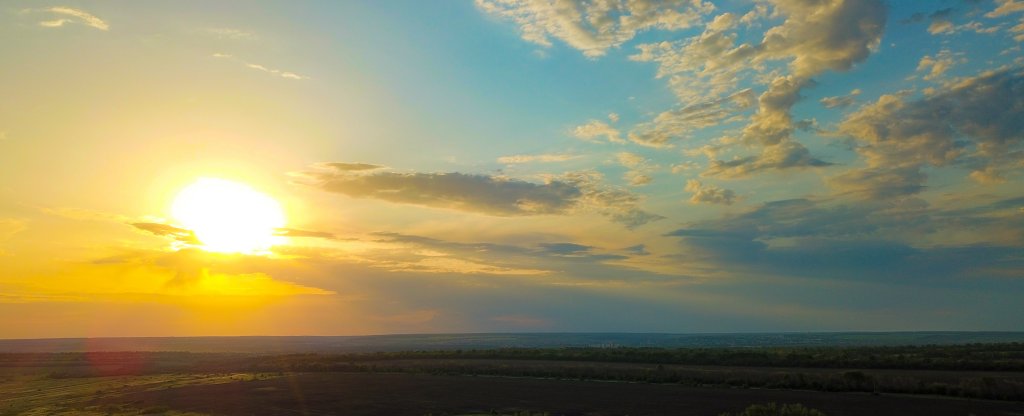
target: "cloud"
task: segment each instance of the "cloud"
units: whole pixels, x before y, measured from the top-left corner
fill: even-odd
[[[241,64],[246,67],[270,74],[276,76],[283,78],[297,80],[305,80],[310,78],[292,72],[271,68],[258,64],[251,63],[229,54],[219,53],[215,53],[210,56],[215,58],[232,60]]]
[[[1012,33],[1018,34],[1014,36],[1014,40],[1020,42],[1024,42],[1024,18],[1020,22],[1020,23],[1010,28],[1009,31]]]
[[[919,193],[926,188],[924,184],[927,178],[917,166],[905,166],[888,168],[878,167],[852,170],[845,172],[830,179],[829,184],[843,193],[850,193],[863,198],[872,199],[884,199],[907,196]]]
[[[81,10],[68,7],[58,6],[38,10],[38,11],[51,13],[60,16],[67,16],[39,22],[39,25],[45,27],[61,27],[68,23],[80,23],[93,28],[103,31],[109,31],[109,24],[97,17],[87,12]]]
[[[973,169],[978,177],[996,178],[1001,169],[1015,169],[1024,163],[1024,138],[1020,133],[1024,128],[1024,71],[1019,68],[1005,68],[950,82],[931,95],[915,100],[907,100],[906,95],[885,95],[848,116],[839,124],[838,132],[853,139],[858,153],[863,157],[867,166],[862,171],[848,172],[834,179],[833,183],[841,189],[854,190],[877,197],[889,196],[920,190],[924,179],[919,170],[926,166],[940,167],[955,164]]]
[[[568,256],[586,254],[590,252],[594,247],[572,243],[542,243],[538,245],[543,249],[544,252],[561,256]]]
[[[619,130],[600,120],[591,120],[586,123],[575,128],[573,134],[575,137],[586,140],[593,141],[603,136],[610,142],[617,143],[627,143],[621,137]]]
[[[631,39],[639,32],[651,29],[674,30],[686,29],[699,22],[702,15],[712,11],[715,7],[709,3],[698,0],[640,1],[584,1],[476,0],[477,7],[488,14],[512,21],[518,25],[523,39],[546,48],[552,46],[552,38],[558,39],[592,58],[604,55],[609,48],[616,47]]]
[[[115,255],[83,262],[74,262],[61,267],[54,274],[46,276],[49,285],[29,287],[28,293],[50,297],[80,297],[95,301],[100,298],[105,302],[153,296],[187,298],[212,296],[223,299],[283,297],[302,295],[334,295],[332,291],[274,278],[268,270],[279,269],[290,260],[231,254],[211,253],[192,248],[173,251],[130,249],[124,249]]]
[[[1024,1],[1014,0],[996,0],[998,7],[985,15],[986,17],[993,18],[1015,13],[1024,11]]]
[[[815,84],[811,77],[828,70],[844,71],[867,58],[880,42],[886,22],[885,5],[880,0],[857,1],[832,0],[811,2],[802,0],[774,0],[765,3],[774,6],[771,15],[786,18],[782,23],[767,30],[760,43],[736,43],[737,35],[728,30],[734,26],[733,16],[722,14],[706,26],[703,34],[680,41],[638,45],[639,53],[630,57],[634,60],[659,63],[657,76],[669,78],[670,84],[683,103],[690,105],[708,97],[723,97],[733,90],[742,77],[755,73],[769,85],[757,100],[758,108],[741,134],[740,143],[763,147],[761,155],[730,161],[715,161],[706,174],[730,177],[744,176],[756,171],[824,166],[828,163],[811,156],[803,145],[794,141],[791,135],[799,125],[792,119],[791,110],[801,97],[800,90]],[[636,135],[638,142],[657,145],[679,135],[678,129],[651,129],[669,134]],[[788,61],[789,74],[765,71],[767,61]]]
[[[736,35],[725,31],[729,26],[721,23],[731,19],[732,15],[728,13],[718,16],[706,26],[701,35],[678,41],[665,41],[657,43],[643,44],[637,46],[638,53],[628,57],[634,61],[659,63],[656,78],[668,78],[670,86],[685,107],[703,101],[707,101],[709,97],[719,98],[734,90],[740,72],[745,70],[744,62],[757,56],[759,49],[749,44],[735,45]]]
[[[924,80],[935,80],[943,76],[950,68],[958,63],[965,63],[966,59],[958,57],[947,49],[943,49],[933,57],[927,55],[921,58],[916,70],[918,72],[925,72]]]
[[[694,131],[728,122],[737,120],[736,113],[749,108],[755,104],[756,99],[752,89],[745,89],[722,98],[693,104],[673,110],[662,112],[651,121],[640,124],[629,133],[629,139],[636,143],[651,147],[668,147],[672,141],[688,137]]]
[[[938,34],[950,32],[955,28],[950,18],[954,9],[950,8],[945,8],[932,13],[928,17],[930,21],[927,31],[932,34]]]
[[[149,222],[135,222],[130,224],[134,227],[141,230],[146,231],[155,235],[170,237],[180,242],[192,245],[200,245],[201,243],[197,238],[192,230],[181,228],[166,224]]]
[[[823,97],[819,102],[826,108],[832,109],[833,108],[844,108],[849,106],[856,102],[856,98],[863,92],[859,89],[852,89],[848,95],[842,96]]]
[[[833,164],[816,158],[811,155],[808,149],[799,143],[791,141],[785,141],[778,144],[764,147],[760,155],[737,158],[729,161],[713,160],[706,171],[700,175],[708,177],[735,178],[746,177],[761,171],[772,170],[780,170],[792,168],[825,167]]]
[[[603,184],[603,177],[595,172],[572,173],[549,177],[543,184],[502,177],[478,174],[452,173],[404,173],[378,170],[361,174],[339,169],[324,170],[329,164],[319,164],[318,169],[305,174],[317,188],[357,198],[368,198],[400,203],[463,211],[495,216],[564,215],[580,211],[595,211],[629,227],[635,227],[663,217],[645,212],[639,208],[640,198],[626,191]]]
[[[730,205],[734,203],[736,196],[734,191],[726,189],[713,185],[705,185],[697,180],[688,180],[684,189],[687,192],[693,193],[689,201],[694,204],[703,203]]]
[[[520,164],[536,162],[560,162],[575,159],[581,157],[577,155],[561,154],[535,154],[533,155],[517,155],[503,156],[498,158],[497,161],[504,164]]]
[[[627,257],[620,254],[611,254],[597,247],[568,242],[539,243],[535,246],[524,246],[476,242],[466,243],[449,241],[421,236],[393,233],[376,233],[384,242],[395,244],[392,248],[370,254],[374,266],[396,271],[416,271],[434,273],[445,273],[531,276],[564,274],[566,267],[577,267],[581,265],[601,267],[603,262],[621,260]],[[522,266],[529,263],[529,269]]]
[[[318,231],[305,230],[286,228],[282,228],[275,230],[275,235],[287,237],[312,238],[319,238],[331,240],[336,239],[336,237],[333,233]]]
[[[640,207],[642,198],[626,190],[611,186],[604,185],[603,175],[594,171],[585,171],[583,172],[573,172],[560,176],[563,180],[576,186],[581,192],[579,203],[584,207],[595,210],[613,221],[624,225],[630,229],[663,219],[663,216],[644,211]]]
[[[259,37],[254,32],[230,28],[206,28],[201,31],[208,34],[222,39],[241,40],[257,40]]]
[[[321,164],[324,167],[347,172],[364,171],[380,169],[384,168],[384,166],[364,163],[353,163],[331,162]]]
[[[460,210],[500,216],[531,215],[563,213],[572,207],[581,194],[578,188],[564,182],[555,181],[540,184],[483,175],[456,173],[412,173],[380,172],[363,175],[351,175],[341,171],[315,173],[322,189],[358,198],[370,198],[402,203]]]
[[[651,183],[654,179],[649,175],[655,168],[649,160],[638,154],[629,152],[621,152],[616,155],[619,163],[623,166],[629,169],[622,177],[632,186],[643,186]]]
[[[692,261],[706,261],[736,273],[754,273],[758,276],[802,276],[825,279],[844,279],[926,285],[944,281],[946,285],[964,277],[999,278],[1024,271],[1024,262],[1016,255],[1024,242],[1024,216],[1008,213],[1021,203],[1019,199],[999,201],[972,211],[947,211],[931,208],[922,200],[908,198],[896,203],[834,203],[804,199],[772,201],[738,214],[693,223],[666,235],[679,238],[684,247],[680,258]],[[1017,236],[1007,241],[994,241],[991,236],[1005,233],[1007,227],[1012,228]],[[940,238],[941,244],[929,244],[927,236],[971,236],[963,239]],[[1015,220],[1007,221],[1006,215],[1016,216]]]

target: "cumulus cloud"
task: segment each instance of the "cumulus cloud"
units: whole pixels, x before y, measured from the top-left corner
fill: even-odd
[[[735,200],[736,196],[734,191],[726,189],[713,185],[706,185],[697,180],[688,180],[684,190],[692,194],[690,202],[696,204],[705,203],[731,205]]]
[[[833,108],[843,108],[848,107],[856,102],[857,97],[863,92],[859,89],[852,89],[849,94],[842,96],[837,96],[825,97],[820,100],[820,103],[826,108],[832,109]]]
[[[631,228],[662,218],[639,209],[640,198],[627,191],[605,185],[601,176],[594,172],[581,172],[549,177],[545,182],[537,183],[490,175],[457,173],[407,173],[379,170],[363,173],[334,168],[326,169],[330,164],[320,164],[316,170],[305,173],[315,187],[356,198],[372,198],[391,202],[457,210],[497,216],[552,215],[566,215],[573,212],[590,210],[598,212]]]
[[[559,162],[566,161],[578,158],[578,155],[560,154],[534,154],[532,155],[517,155],[503,156],[498,158],[497,161],[504,164],[520,164],[536,162]]]
[[[677,30],[688,28],[699,22],[702,15],[712,11],[715,6],[700,0],[670,0],[666,1],[632,0],[589,1],[571,0],[476,0],[477,7],[488,14],[513,21],[518,25],[523,39],[544,47],[552,47],[552,38],[557,39],[593,58],[604,55],[609,48],[616,47],[631,39],[639,32],[652,29]]]
[[[767,30],[760,43],[737,43],[737,34],[728,30],[735,25],[734,16],[722,14],[709,23],[702,34],[680,41],[639,45],[633,60],[659,63],[657,77],[667,77],[683,103],[694,103],[702,97],[722,97],[735,88],[740,79],[752,72],[769,84],[757,100],[757,110],[741,133],[741,142],[750,146],[763,147],[762,155],[739,161],[718,161],[708,173],[727,172],[731,177],[757,170],[798,168],[820,166],[825,163],[807,154],[805,147],[791,138],[798,125],[789,113],[800,97],[801,90],[815,84],[811,77],[828,70],[844,71],[867,58],[880,42],[886,20],[885,6],[880,0],[857,1],[832,0],[811,2],[800,0],[773,0],[765,3],[773,7],[771,15],[786,18],[782,23]],[[767,61],[784,61],[788,63],[789,74],[764,71]],[[655,143],[666,140],[656,135],[640,142]],[[729,167],[741,167],[736,173]]]
[[[617,143],[627,143],[622,138],[619,130],[600,120],[591,120],[586,123],[575,128],[573,132],[574,136],[581,139],[591,141],[595,141],[603,136],[610,142]]]
[[[906,95],[885,95],[848,116],[840,123],[838,131],[856,141],[856,150],[864,159],[867,166],[863,170],[844,173],[832,181],[842,190],[855,190],[870,196],[885,197],[920,191],[925,177],[919,170],[926,166],[947,166],[955,163],[972,169],[979,180],[999,178],[999,169],[1020,166],[1024,158],[1024,107],[1024,72],[1019,68],[1006,68],[959,80],[932,94],[916,100],[908,100]]]
[[[221,53],[215,53],[210,56],[215,58],[232,60],[241,64],[248,68],[260,71],[265,73],[283,78],[295,80],[303,80],[308,79],[308,77],[292,72],[267,67],[263,65],[249,62],[233,56],[233,55]]]
[[[57,6],[37,10],[39,11],[49,13],[56,15],[53,19],[39,22],[39,25],[45,27],[61,27],[68,23],[79,23],[103,31],[109,31],[109,24],[103,20],[85,11],[68,7]]]

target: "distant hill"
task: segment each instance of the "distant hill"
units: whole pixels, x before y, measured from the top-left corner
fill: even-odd
[[[943,345],[977,343],[1024,342],[1024,332],[830,332],[826,333],[752,333],[706,334],[610,333],[537,333],[417,334],[362,336],[255,336],[233,337],[139,337],[105,338],[16,339],[0,340],[0,352],[70,352],[93,351],[171,351],[260,353],[351,352],[472,349],[586,347],[753,347],[776,346],[871,346],[894,345]]]

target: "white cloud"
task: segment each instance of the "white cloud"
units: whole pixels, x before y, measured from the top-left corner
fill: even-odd
[[[233,56],[234,55],[219,53],[215,53],[210,56],[215,58],[226,59],[236,61],[249,68],[257,70],[276,76],[288,79],[299,80],[305,80],[310,78],[297,74],[293,72],[271,68],[258,64],[251,63]]]
[[[202,30],[202,32],[224,39],[241,40],[255,40],[259,37],[253,32],[238,29],[228,28],[207,28]]]
[[[109,24],[103,20],[87,12],[81,10],[68,7],[58,6],[38,10],[41,12],[47,12],[60,16],[53,19],[39,22],[39,25],[45,27],[61,27],[68,23],[80,23],[102,31],[109,31]]]

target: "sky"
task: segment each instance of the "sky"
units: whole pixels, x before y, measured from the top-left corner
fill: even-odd
[[[39,1],[4,1],[0,17],[0,338],[240,335],[339,335],[458,332],[723,332],[911,330],[1024,330],[1024,0],[885,1],[881,0],[521,0],[342,2]]]

